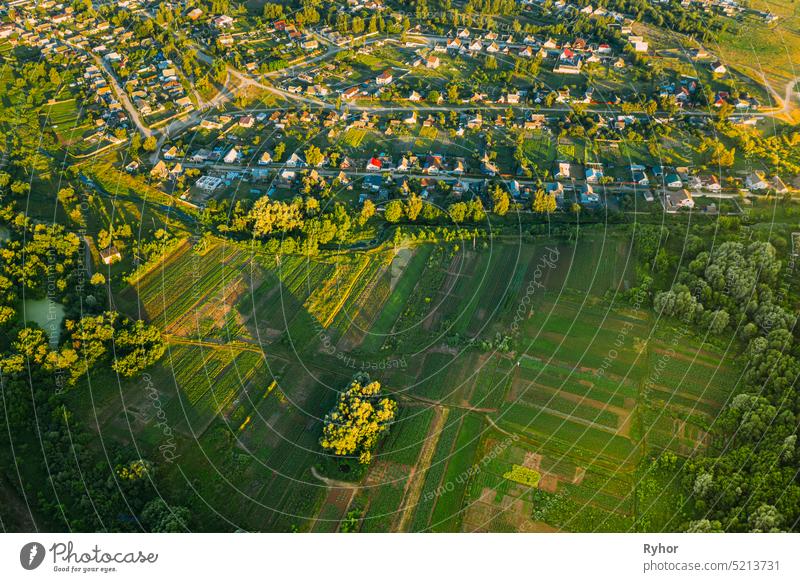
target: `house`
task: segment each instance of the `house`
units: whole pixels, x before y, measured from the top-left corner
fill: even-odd
[[[438,174],[443,168],[443,159],[441,155],[428,154],[426,157],[425,161],[423,165],[423,172],[427,174]]]
[[[788,188],[780,177],[776,175],[772,178],[771,183],[772,181],[772,187],[777,194],[784,194],[788,192]]]
[[[295,151],[284,164],[288,167],[304,167],[306,164],[302,157],[300,157]]]
[[[446,46],[448,50],[460,51],[462,48],[462,43],[460,39],[456,38],[449,41],[448,42]]]
[[[107,265],[111,265],[113,263],[122,259],[121,255],[119,251],[114,245],[100,251],[100,257],[103,263]]]
[[[702,176],[700,179],[700,185],[702,189],[711,192],[720,192],[722,188],[718,178],[714,174],[706,176]]]
[[[251,128],[254,124],[254,118],[250,115],[244,115],[238,120],[238,125],[243,128]]]
[[[222,15],[212,20],[214,26],[220,29],[230,28],[234,24],[234,19],[227,15]]]
[[[512,104],[520,104],[521,96],[518,90],[517,92],[504,94],[498,101],[499,103]]]
[[[360,91],[358,87],[351,87],[342,92],[342,98],[347,101],[353,100],[359,95]]]
[[[554,72],[566,74],[576,74],[580,73],[582,65],[582,57],[570,49],[566,48],[561,52],[554,68]]]
[[[487,175],[492,176],[499,174],[499,169],[496,164],[489,157],[488,153],[485,153],[481,161],[482,165],[482,172]]]
[[[270,152],[266,151],[264,151],[260,157],[258,161],[258,165],[268,165],[272,163],[272,156]]]
[[[376,157],[372,157],[366,164],[366,171],[381,171],[382,167],[383,167],[383,163],[380,159]]]
[[[150,176],[156,179],[163,180],[169,175],[169,170],[163,160],[159,160],[151,170]]]
[[[710,66],[712,73],[721,75],[726,73],[727,69],[725,65],[719,61],[714,61]]]
[[[180,154],[178,149],[176,146],[172,146],[170,149],[163,153],[163,158],[168,161],[176,159]]]
[[[632,166],[631,171],[632,178],[632,182],[636,185],[641,186],[649,186],[649,179],[641,166]]]
[[[477,112],[475,115],[470,117],[467,122],[467,127],[470,129],[479,129],[482,125],[482,116],[480,112]]]
[[[598,195],[594,193],[593,188],[591,184],[582,184],[577,186],[577,192],[578,198],[581,204],[586,204],[586,205],[599,203],[600,200]]]
[[[545,124],[546,120],[544,114],[532,113],[528,113],[524,122],[524,129],[541,129]]]
[[[200,129],[211,130],[220,130],[223,126],[222,124],[208,119],[203,119],[200,124]]]
[[[544,184],[544,188],[546,193],[554,196],[558,202],[562,202],[564,193],[564,185],[560,182],[549,182]]]
[[[223,180],[218,177],[206,175],[207,176],[203,176],[195,182],[195,186],[200,189],[207,192],[212,192],[218,188],[222,184]]]
[[[421,95],[417,92],[412,90],[408,97],[408,100],[414,102],[418,102],[422,100],[422,99]]]
[[[769,185],[764,178],[763,173],[759,172],[751,172],[745,179],[745,185],[749,190],[756,191],[760,191],[768,189]]]
[[[240,153],[237,147],[232,147],[226,154],[223,158],[223,162],[227,164],[231,164],[236,163],[239,159]]]
[[[648,42],[644,41],[643,37],[632,35],[628,37],[628,41],[630,42],[633,47],[635,52],[647,52],[649,47]]]
[[[690,192],[686,189],[681,189],[674,192],[670,192],[666,194],[667,210],[677,210],[683,208],[693,209],[694,205],[694,201]]]
[[[671,173],[666,175],[664,179],[664,184],[667,188],[676,189],[680,189],[683,187],[683,183],[680,177],[675,173]]]
[[[602,166],[598,164],[596,165],[593,164],[588,166],[585,173],[585,178],[588,183],[598,183],[603,177],[603,170]]]
[[[558,168],[554,177],[558,180],[571,179],[571,166],[569,162],[558,162]]]
[[[440,65],[440,61],[439,57],[434,55],[429,55],[425,60],[425,64],[426,68],[433,69],[437,69]]]
[[[474,39],[468,46],[468,50],[470,51],[477,52],[482,50],[483,46],[483,45],[480,39]]]
[[[363,182],[364,187],[374,191],[379,191],[383,183],[383,177],[379,175],[371,175],[364,177]]]
[[[375,81],[378,86],[385,86],[391,84],[393,80],[393,76],[390,70],[387,70],[382,73],[376,77]]]
[[[468,192],[469,192],[470,188],[469,183],[461,180],[457,180],[452,188],[452,192],[454,195],[459,197]]]
[[[279,184],[283,187],[290,187],[294,182],[297,176],[296,172],[288,169],[284,169],[279,175]]]

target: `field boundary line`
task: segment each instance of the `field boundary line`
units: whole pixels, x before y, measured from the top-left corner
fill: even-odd
[[[402,532],[409,524],[413,516],[423,489],[427,474],[430,468],[430,463],[434,455],[443,431],[443,427],[449,415],[450,409],[445,407],[435,407],[436,416],[425,438],[425,443],[410,477],[405,498],[405,506],[396,530]],[[422,467],[421,471],[416,469]]]

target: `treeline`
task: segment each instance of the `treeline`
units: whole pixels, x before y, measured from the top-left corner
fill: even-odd
[[[7,239],[0,241],[0,388],[0,462],[4,468],[17,467],[7,478],[27,502],[37,529],[61,531],[185,531],[188,526],[188,510],[166,504],[157,485],[159,466],[154,461],[141,458],[141,453],[106,439],[101,450],[97,445],[97,436],[75,419],[65,396],[93,372],[101,372],[105,367],[124,377],[135,376],[163,356],[165,345],[158,330],[140,321],[131,320],[107,309],[102,274],[89,277],[81,261],[83,250],[80,239],[60,225],[34,223],[8,205],[0,209],[0,220]],[[46,297],[65,306],[66,318],[57,344],[38,325],[21,321],[21,300]]]
[[[127,531],[180,532],[189,529],[189,511],[182,506],[170,506],[164,499],[164,492],[158,485],[161,470],[157,463],[143,459],[131,448],[118,446],[112,441],[104,439],[103,453],[97,449],[97,435],[78,422],[58,395],[53,375],[31,362],[23,374],[8,374],[0,369],[0,382],[3,397],[0,401],[0,459],[7,472],[8,480],[18,487],[32,511],[31,518],[39,530],[88,532],[101,531]]]
[[[736,334],[743,349],[744,373],[738,391],[712,425],[713,445],[708,455],[686,460],[682,479],[685,507],[691,518],[685,526],[688,531],[796,531],[800,517],[800,485],[798,481],[799,452],[796,448],[800,402],[800,350],[797,340],[797,274],[792,263],[785,265],[772,243],[754,230],[740,230],[738,222],[726,220],[727,230],[687,235],[678,249],[669,238],[675,234],[663,227],[638,227],[638,250],[645,266],[640,287],[631,290],[631,298],[637,298],[655,283],[675,280],[669,287],[653,294],[653,306],[661,315],[676,318],[711,340]],[[709,249],[706,241],[714,234],[722,237]],[[785,250],[787,242],[779,235],[773,239]]]

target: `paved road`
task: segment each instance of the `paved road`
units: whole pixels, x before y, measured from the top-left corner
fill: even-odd
[[[152,136],[153,132],[142,120],[138,110],[134,106],[130,100],[125,90],[120,86],[112,67],[106,60],[101,58],[96,55],[92,55],[96,63],[105,70],[118,99],[128,113],[133,122],[141,133],[146,137]]]

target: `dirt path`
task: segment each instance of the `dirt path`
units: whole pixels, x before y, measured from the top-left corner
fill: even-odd
[[[446,403],[427,398],[422,396],[396,393],[391,393],[391,395],[396,397],[401,400],[408,402],[409,400],[420,403],[429,404],[436,407],[461,409],[466,411],[480,413],[494,413],[500,410],[496,408],[485,408],[468,405],[463,405]]]
[[[796,108],[792,102],[796,92],[795,88],[800,81],[800,77],[795,77],[788,81],[784,87],[784,92],[782,96],[768,81],[763,73],[750,69],[755,72],[762,82],[767,91],[768,91],[775,101],[775,107],[771,110],[757,113],[784,118],[788,120],[793,120],[793,114]]]
[[[428,470],[442,432],[443,427],[449,414],[449,408],[436,408],[434,419],[428,432],[417,462],[408,481],[407,490],[404,496],[404,509],[399,521],[396,531],[406,531],[413,516],[422,492]]]
[[[316,468],[312,466],[311,468],[311,472],[314,477],[329,487],[333,488],[354,489],[358,489],[359,485],[349,482],[336,480],[325,477],[318,472]]]
[[[220,340],[206,339],[202,340],[183,337],[170,334],[165,334],[164,339],[171,344],[185,345],[189,345],[214,349],[223,349],[247,351],[260,354],[264,353],[263,349],[248,342],[242,341],[238,341],[231,343],[227,343]]]

